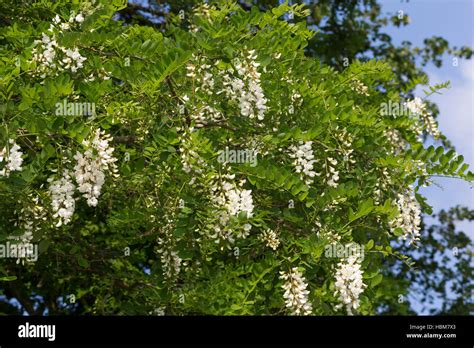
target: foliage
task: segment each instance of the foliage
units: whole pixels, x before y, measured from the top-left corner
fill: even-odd
[[[430,183],[431,175],[445,175],[473,180],[462,157],[441,147],[424,147],[421,135],[428,136],[425,114],[381,115],[380,106],[389,101],[402,104],[407,97],[399,92],[403,88],[387,61],[355,61],[341,72],[304,53],[315,34],[300,20],[290,23],[282,19],[290,11],[297,20],[309,15],[304,6],[279,5],[266,12],[245,10],[231,1],[195,7],[184,27],[179,16],[171,18],[165,31],[138,25],[124,26],[112,16],[126,5],[121,1],[87,3],[42,1],[26,6],[5,2],[0,5],[0,13],[8,13],[12,19],[0,28],[1,116],[0,149],[4,148],[5,163],[10,156],[10,138],[24,151],[22,168],[0,177],[0,238],[5,242],[16,236],[39,244],[39,258],[33,263],[2,259],[0,273],[6,299],[17,298],[28,313],[121,314],[215,314],[234,315],[291,314],[293,310],[283,289],[287,272],[299,275],[301,288],[316,315],[346,314],[350,311],[338,308],[340,288],[335,276],[339,259],[324,253],[332,243],[363,245],[366,251],[360,263],[364,285],[355,313],[374,314],[387,292],[382,269],[387,261],[397,259],[410,263],[407,257],[390,246],[401,235],[416,242],[417,216],[408,217],[414,224],[403,229],[392,224],[400,215],[400,195],[417,199],[407,209],[419,204],[425,212],[431,209],[417,189]],[[258,154],[256,163],[219,159],[226,148]],[[60,106],[72,103],[92,103],[96,112],[58,112]],[[74,197],[74,205],[65,203],[69,194]],[[6,303],[4,313],[13,311]]]

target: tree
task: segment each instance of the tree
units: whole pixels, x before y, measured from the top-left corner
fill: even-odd
[[[451,47],[445,38],[436,36],[425,39],[423,47],[414,47],[410,41],[406,40],[399,47],[394,44],[391,37],[384,32],[384,28],[390,24],[400,27],[411,24],[409,14],[401,10],[396,13],[382,16],[382,8],[377,0],[363,1],[349,0],[345,1],[321,0],[317,1],[303,1],[310,13],[306,18],[296,18],[289,13],[284,17],[288,22],[306,21],[309,27],[318,32],[309,40],[305,51],[306,55],[314,57],[338,70],[343,70],[355,59],[366,61],[374,58],[387,61],[395,75],[396,84],[401,86],[401,95],[407,98],[412,98],[416,82],[427,84],[428,77],[424,70],[427,64],[433,64],[437,67],[441,67],[443,55],[448,54],[455,60],[463,58],[469,60],[472,56],[472,48],[467,46]],[[191,10],[196,1],[185,1],[166,3],[151,1],[145,6],[132,3],[125,9],[119,11],[120,16],[125,22],[151,26],[164,31],[173,14],[186,18],[185,13]],[[238,1],[249,12],[254,5],[264,11],[277,6],[279,1],[257,0],[259,1]],[[452,265],[438,263],[435,268],[442,270],[441,274],[450,275]],[[426,101],[432,116],[436,119],[439,113],[437,106],[433,103]],[[442,134],[438,141],[447,149],[456,149]],[[423,240],[423,232],[421,244],[436,247],[437,242],[430,238]],[[458,239],[456,229],[451,229],[448,239]],[[390,299],[399,299],[400,295],[407,296],[407,292],[400,291]],[[393,85],[383,86],[382,90],[393,89]],[[426,288],[419,293],[429,293],[432,289]],[[444,282],[450,282],[447,277]],[[186,21],[181,22],[186,26]]]
[[[384,264],[396,258],[408,264],[409,258],[389,245],[402,236],[412,247],[419,239],[421,209],[430,209],[417,188],[430,184],[430,175],[449,175],[472,181],[472,174],[454,150],[423,146],[422,135],[442,138],[424,100],[407,99],[390,65],[382,61],[353,62],[341,72],[304,54],[313,35],[304,22],[309,13],[302,5],[281,5],[266,12],[245,10],[231,1],[195,7],[185,27],[179,15],[170,20],[164,32],[142,25],[124,26],[112,16],[126,6],[121,1],[77,4],[64,1],[34,3],[27,7],[5,2],[0,9],[12,18],[1,27],[2,109],[0,187],[2,215],[0,219],[1,237],[33,258],[35,252],[25,247],[38,244],[39,256],[33,263],[21,257],[2,263],[5,312],[12,312],[6,301],[15,298],[28,313],[123,314],[375,314],[385,294]],[[295,24],[282,20],[291,11]],[[380,108],[389,102],[391,110],[386,115]]]

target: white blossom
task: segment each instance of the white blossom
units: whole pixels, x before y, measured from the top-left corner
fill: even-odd
[[[341,148],[337,150],[342,153],[344,162],[346,162],[350,164],[355,164],[356,162],[353,157],[353,152],[354,150],[352,146],[353,138],[353,136],[348,133],[346,129],[342,129],[342,130],[336,133],[335,136]]]
[[[335,277],[335,296],[338,296],[340,303],[334,308],[338,309],[345,305],[348,314],[352,316],[354,310],[358,309],[360,305],[359,296],[364,290],[366,286],[363,282],[360,260],[356,255],[351,255],[350,257],[338,263],[338,268]]]
[[[213,67],[205,62],[206,57],[197,58],[193,53],[192,57],[192,61],[196,61],[196,65],[190,62],[186,67],[187,71],[187,77],[194,78],[192,79],[199,78],[195,82],[196,86],[195,88],[195,92],[202,91],[207,94],[210,95],[214,94],[214,87],[215,83],[214,76],[210,69]]]
[[[252,190],[247,190],[242,188],[246,180],[241,180],[238,186],[232,181],[236,176],[228,174],[221,180],[214,180],[211,186],[211,200],[214,204],[216,208],[216,212],[218,219],[218,224],[212,225],[211,227],[214,233],[212,236],[216,241],[225,240],[230,243],[234,243],[234,236],[240,238],[246,238],[249,234],[251,229],[251,225],[247,223],[236,231],[231,230],[228,225],[232,216],[237,216],[242,212],[246,213],[247,218],[253,217],[253,213],[254,207],[252,195]]]
[[[14,239],[18,241],[17,248],[19,257],[17,260],[17,264],[21,263],[24,264],[26,259],[27,262],[36,262],[36,255],[34,255],[34,250],[32,247],[33,233],[41,230],[41,224],[45,221],[47,221],[46,211],[40,203],[38,196],[34,196],[29,192],[24,202],[19,201],[23,206],[19,212],[15,211],[19,218],[15,221],[14,225],[19,227],[23,232],[23,234],[19,236],[8,236],[7,239]]]
[[[82,14],[80,13],[75,17],[75,21],[79,23],[82,23],[84,20],[84,18]]]
[[[161,259],[163,270],[164,275],[167,279],[171,279],[175,276],[179,274],[181,266],[182,259],[179,257],[176,251],[173,251],[164,249],[159,251],[161,251],[160,261]]]
[[[175,280],[179,274],[181,269],[182,260],[174,249],[175,245],[175,241],[173,235],[174,224],[174,220],[165,216],[166,224],[162,227],[161,232],[161,237],[158,238],[158,242],[159,248],[157,251],[160,255],[160,259],[162,264],[163,276],[169,281]]]
[[[400,153],[405,149],[407,145],[407,141],[403,139],[401,133],[397,130],[393,129],[389,129],[384,131],[384,135],[385,135],[392,146],[392,153],[396,154]]]
[[[293,267],[289,272],[280,271],[280,279],[285,281],[282,287],[285,291],[283,296],[285,300],[286,307],[290,310],[291,314],[296,315],[308,315],[312,314],[312,306],[308,299],[309,291],[305,288],[307,288],[307,284],[305,279],[302,274],[297,267]]]
[[[9,177],[11,172],[16,171],[21,171],[22,169],[23,158],[22,157],[23,153],[21,152],[21,148],[17,145],[13,139],[9,139],[9,143],[11,146],[4,147],[0,152],[0,163],[5,162],[4,168],[0,170],[0,176],[4,176]]]
[[[75,188],[68,170],[64,170],[61,178],[54,180],[54,178],[49,178],[47,182],[50,182],[49,192],[51,197],[52,202],[53,218],[58,219],[56,226],[57,227],[68,224],[71,220],[75,209],[75,201],[73,197]]]
[[[368,92],[368,87],[361,82],[361,81],[356,78],[355,78],[351,80],[351,86],[350,84],[351,89],[355,91],[357,93],[365,96],[369,96],[370,95]]]
[[[76,16],[72,11],[69,22],[62,22],[60,17],[57,14],[53,19],[49,31],[52,34],[48,34],[43,32],[41,40],[35,40],[34,42],[35,46],[32,51],[32,62],[36,62],[38,66],[32,74],[35,76],[38,75],[43,78],[51,74],[57,74],[62,71],[69,70],[74,73],[83,67],[83,63],[87,58],[80,54],[78,48],[67,48],[58,44],[55,33],[69,30],[73,22],[75,21],[79,23],[84,20],[84,16],[80,13]]]
[[[419,117],[423,123],[428,133],[432,134],[434,138],[439,138],[440,134],[437,124],[432,115],[428,111],[424,102],[419,97],[415,97],[414,99],[407,102],[405,104],[412,114]],[[418,131],[420,130],[416,129]]]
[[[402,239],[406,240],[409,238],[411,244],[415,244],[419,240],[420,232],[421,214],[421,210],[419,205],[413,193],[408,191],[403,194],[398,194],[397,205],[400,214],[396,218],[390,222],[392,232],[397,228],[401,228],[403,231]]]
[[[316,162],[312,148],[312,141],[308,141],[306,142],[300,141],[298,146],[293,145],[289,147],[290,153],[289,157],[294,158],[293,164],[297,173],[301,173],[301,179],[308,185],[310,185],[316,173],[314,170],[314,163]]]
[[[276,232],[275,232],[272,230],[268,229],[262,232],[262,234],[261,239],[265,242],[267,246],[274,250],[276,250],[280,244],[280,241]]]
[[[30,192],[27,196],[22,208],[18,213],[18,221],[15,221],[15,226],[19,227],[27,233],[32,233],[41,229],[39,225],[42,221],[46,221],[46,212],[44,208],[40,203],[38,196],[33,196]],[[21,203],[21,201],[18,202]]]
[[[405,103],[406,106],[413,114],[418,115],[419,115],[426,112],[426,106],[422,99],[418,97],[413,98],[415,99],[409,101]]]
[[[221,111],[209,105],[206,105],[196,110],[191,114],[191,118],[195,121],[197,129],[198,128],[199,128],[206,124],[210,122],[215,123],[216,123],[225,119]]]
[[[149,312],[150,315],[163,316],[165,316],[165,312],[166,308],[164,307],[157,307],[159,308],[155,308],[154,310]]]
[[[98,128],[90,140],[82,142],[86,149],[84,154],[77,152],[74,158],[76,162],[74,169],[75,178],[78,185],[78,189],[87,200],[88,206],[96,206],[101,192],[101,189],[105,181],[105,171],[116,173],[117,169],[115,164],[116,158],[111,155],[115,149],[108,144],[112,140],[110,136],[106,134]]]
[[[326,177],[328,186],[336,188],[338,185],[339,175],[339,171],[336,170],[336,166],[338,162],[335,158],[329,157],[327,157],[326,162]]]
[[[256,62],[257,56],[254,50],[250,50],[247,55],[234,60],[234,68],[230,68],[223,76],[224,86],[224,91],[228,97],[237,102],[242,116],[252,118],[256,118],[263,121],[267,107],[267,101],[262,88],[260,78],[261,74],[258,70],[260,63]],[[233,76],[232,73],[236,73],[237,76]]]

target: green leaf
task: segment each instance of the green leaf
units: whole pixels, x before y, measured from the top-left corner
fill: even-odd
[[[400,237],[398,236],[402,236],[404,233],[402,228],[398,227],[394,229],[393,232],[394,235]]]
[[[372,288],[373,287],[374,287],[381,283],[382,279],[383,279],[383,275],[382,274],[378,274],[378,275],[371,279],[370,283]]]
[[[2,276],[4,277],[0,277],[0,281],[14,281],[18,278],[15,276]]]
[[[369,240],[368,244],[367,242],[365,249],[366,247],[366,251],[367,250],[373,249],[372,248],[374,245],[374,240],[372,239],[370,240]]]
[[[83,268],[88,268],[89,266],[89,262],[81,256],[78,256],[77,260],[80,267],[81,266]]]
[[[369,198],[360,205],[358,210],[355,214],[351,211],[350,210],[349,217],[349,222],[352,222],[358,219],[367,215],[374,210],[375,206],[373,204],[373,199]]]

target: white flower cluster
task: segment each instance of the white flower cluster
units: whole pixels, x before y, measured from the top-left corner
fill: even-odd
[[[288,108],[288,113],[290,114],[294,114],[295,108],[294,110],[295,103],[297,106],[301,106],[303,102],[303,99],[300,93],[298,93],[295,89],[290,96],[291,103]]]
[[[41,230],[41,222],[47,221],[46,212],[44,208],[39,201],[39,197],[28,193],[26,203],[20,211],[18,220],[13,224],[23,230],[23,234],[17,237],[9,236],[8,239],[14,239],[18,241],[17,247],[22,257],[17,259],[17,265],[20,261],[24,265],[25,259],[29,262],[34,262],[36,259],[33,250],[29,247],[32,243],[34,232]]]
[[[420,160],[413,160],[411,163],[412,170],[419,176],[423,176],[425,177],[429,176],[429,175],[426,168],[426,164],[424,161]]]
[[[397,154],[402,152],[406,147],[408,143],[403,139],[399,131],[398,131],[394,129],[389,129],[384,131],[384,134],[387,138],[392,146],[393,146],[392,153]]]
[[[381,171],[380,179],[376,182],[374,192],[374,204],[378,206],[381,202],[382,197],[383,199],[383,194],[387,188],[387,183],[391,182],[391,177],[389,172],[388,172],[387,168],[383,168]]]
[[[325,226],[323,227],[319,221],[315,221],[315,227],[312,228],[312,232],[316,232],[317,237],[321,239],[326,240],[330,244],[339,243],[341,239],[341,235]]]
[[[326,178],[328,186],[336,188],[338,185],[339,175],[339,171],[336,170],[336,164],[337,166],[338,162],[336,159],[331,157],[327,157],[326,162]]]
[[[211,19],[211,15],[210,11],[212,10],[216,10],[216,7],[205,2],[202,2],[194,7],[192,11],[192,17],[197,16],[201,17],[203,19],[210,21]],[[201,28],[193,23],[192,22],[189,26],[189,31],[192,32],[198,32]]]
[[[72,72],[76,72],[83,67],[83,63],[87,58],[82,56],[79,52],[78,48],[71,49],[60,46],[56,40],[55,35],[49,36],[42,32],[42,40],[35,40],[36,47],[33,50],[33,61],[34,61],[40,64],[38,69],[41,78],[45,78],[48,74],[57,69],[57,73],[64,70],[69,70]],[[62,52],[62,58],[56,59],[59,52]]]
[[[362,83],[359,79],[354,78],[354,79],[351,80],[351,84],[350,86],[352,90],[359,94],[367,96],[371,96],[370,95],[368,92],[368,87]]]
[[[181,138],[181,144],[179,149],[183,171],[188,174],[192,172],[199,174],[203,173],[203,168],[207,166],[207,164],[200,156],[193,147],[192,136],[190,133],[185,132]]]
[[[9,149],[8,145],[0,151],[0,162],[1,164],[4,160],[6,164],[3,169],[0,170],[0,176],[9,177],[12,171],[21,171],[22,169],[23,158],[22,157],[23,153],[21,152],[21,148],[17,145],[13,139],[9,139],[9,144],[12,145]]]
[[[415,97],[414,99],[404,103],[413,115],[421,117],[421,118],[428,133],[432,134],[434,138],[439,138],[440,134],[437,124],[431,114],[429,114],[426,108],[426,104],[419,97]]]
[[[117,159],[111,155],[115,149],[108,144],[113,139],[98,128],[91,139],[83,141],[83,145],[87,148],[84,154],[77,152],[74,158],[77,162],[74,168],[74,173],[76,181],[78,185],[78,189],[87,200],[88,206],[96,206],[105,180],[105,171],[116,173],[117,169],[115,163]]]
[[[82,56],[79,52],[77,48],[70,49],[59,45],[54,34],[55,29],[62,31],[67,30],[75,23],[81,23],[84,21],[84,17],[82,13],[75,14],[72,10],[71,15],[68,22],[61,22],[61,18],[57,14],[53,21],[48,31],[53,34],[42,33],[42,39],[34,41],[35,46],[32,51],[33,55],[32,60],[39,64],[38,71],[33,73],[33,75],[40,75],[41,78],[45,78],[50,72],[51,74],[55,69],[57,73],[65,70],[69,70],[74,73],[83,67],[83,63],[87,58]]]
[[[181,264],[182,260],[178,255],[176,251],[169,250],[165,249],[160,249],[161,253],[160,259],[162,263],[163,271],[164,276],[168,279],[172,279],[179,274],[181,268]]]
[[[15,221],[15,226],[18,226],[27,233],[29,234],[41,229],[38,223],[40,223],[47,220],[45,208],[40,204],[38,196],[33,196],[32,194],[28,194],[27,199],[27,204],[21,209],[19,213],[19,217],[18,221]]]
[[[104,68],[101,68],[98,72],[96,77],[93,72],[86,78],[83,80],[86,82],[90,82],[95,81],[97,77],[102,80],[109,80],[111,72],[107,72]]]
[[[307,288],[307,284],[305,279],[302,274],[296,266],[290,270],[292,271],[286,272],[280,271],[280,278],[286,282],[281,286],[285,291],[283,296],[285,300],[285,306],[289,309],[292,315],[312,315],[312,306],[308,299],[309,291],[305,288]]]
[[[342,129],[342,130],[337,132],[335,136],[340,146],[340,150],[337,150],[342,153],[344,162],[346,162],[350,164],[355,164],[356,162],[353,158],[352,153],[353,155],[353,150],[354,151],[352,147],[353,137],[348,133],[346,129]]]
[[[182,259],[178,256],[177,252],[173,250],[175,243],[173,236],[174,220],[165,216],[166,223],[163,227],[161,232],[162,236],[157,240],[160,247],[157,251],[160,255],[160,259],[162,264],[163,272],[164,277],[169,281],[175,280],[178,275],[179,275],[181,268]]]
[[[272,231],[274,230],[266,229],[268,230],[263,231],[261,237],[261,239],[265,242],[267,246],[274,250],[276,250],[280,244],[280,241],[276,232]]]
[[[334,295],[338,297],[341,303],[335,306],[336,309],[342,308],[344,305],[348,314],[352,316],[354,310],[358,309],[360,305],[359,296],[364,290],[366,286],[363,282],[360,260],[356,255],[351,255],[344,261],[339,262],[335,277],[335,286],[336,290]]]
[[[235,175],[228,174],[223,176],[223,181],[215,180],[214,181],[211,187],[211,199],[218,209],[219,224],[212,226],[215,233],[212,237],[216,239],[216,243],[221,239],[229,241],[227,242],[234,243],[233,232],[227,228],[231,216],[237,216],[242,212],[246,213],[247,218],[251,218],[253,215],[254,206],[253,204],[252,191],[240,188],[245,184],[245,180],[241,180],[237,186],[231,180],[235,179]],[[246,238],[250,232],[251,228],[251,224],[247,223],[243,227],[243,229],[237,231],[237,238]],[[225,180],[229,178],[229,182]]]
[[[163,307],[157,307],[159,308],[155,308],[154,310],[149,312],[150,315],[161,316],[165,316],[165,309],[167,308]]]
[[[57,227],[68,224],[70,222],[75,209],[75,200],[73,196],[74,194],[75,186],[72,181],[71,176],[68,170],[64,170],[61,178],[54,180],[54,178],[48,178],[47,181],[51,183],[49,189],[49,191],[52,201],[53,218],[58,219],[56,226]]]
[[[257,117],[258,120],[263,120],[267,109],[266,105],[267,101],[262,88],[260,78],[261,75],[258,70],[260,63],[256,62],[257,56],[254,50],[250,50],[246,56],[234,59],[234,68],[229,68],[223,76],[224,87],[224,91],[228,97],[237,102],[239,106],[241,115],[245,117],[253,118]],[[232,76],[235,71],[239,77]]]
[[[53,23],[50,27],[50,31],[52,31],[54,27],[58,25],[61,30],[68,30],[73,26],[76,24],[79,24],[83,22],[85,18],[84,19],[84,14],[80,12],[76,14],[74,11],[70,11],[70,16],[68,20],[63,22],[62,21],[59,15],[56,15],[53,19]]]
[[[289,156],[294,159],[293,165],[294,165],[297,173],[301,173],[301,178],[307,185],[311,184],[316,173],[314,170],[314,164],[316,161],[314,158],[314,153],[312,149],[312,141],[308,141],[306,142],[300,141],[298,146],[293,145],[289,147],[290,152]]]
[[[426,113],[425,113],[421,115],[423,119],[424,124],[428,132],[435,138],[439,138],[441,134],[438,128],[438,126],[434,118],[430,114]]]
[[[419,205],[413,193],[408,191],[404,194],[398,194],[397,204],[400,214],[394,220],[390,222],[390,226],[392,231],[397,228],[401,228],[404,233],[402,237],[404,241],[405,240],[410,237],[410,244],[415,244],[419,240],[420,232],[421,214],[421,210]]]
[[[210,122],[214,122],[216,123],[221,121],[224,120],[224,116],[223,116],[222,112],[213,107],[209,105],[204,105],[206,106],[201,107],[191,114],[191,118],[195,121],[196,125],[197,128],[201,128],[204,125]]]
[[[424,102],[419,97],[415,97],[414,99],[409,101],[405,103],[406,107],[415,115],[419,115],[426,112],[426,106]]]
[[[205,63],[205,57],[198,59],[193,53],[192,60],[197,62],[196,64],[188,63],[186,67],[187,71],[186,76],[194,79],[199,78],[199,82],[193,91],[197,92],[200,90],[209,95],[213,95],[214,84],[215,86],[214,76],[210,70],[213,67],[210,65]],[[219,62],[214,63],[218,64]]]

